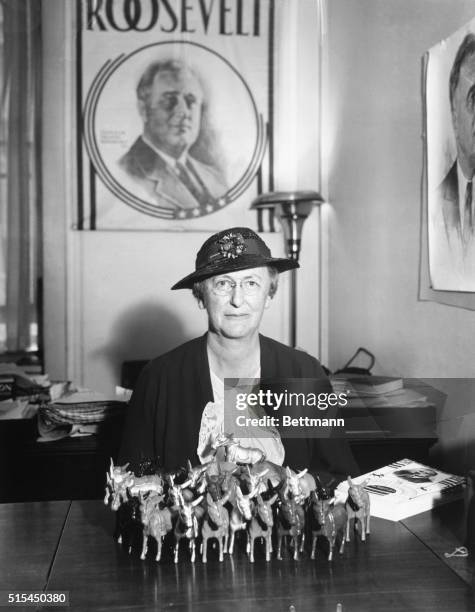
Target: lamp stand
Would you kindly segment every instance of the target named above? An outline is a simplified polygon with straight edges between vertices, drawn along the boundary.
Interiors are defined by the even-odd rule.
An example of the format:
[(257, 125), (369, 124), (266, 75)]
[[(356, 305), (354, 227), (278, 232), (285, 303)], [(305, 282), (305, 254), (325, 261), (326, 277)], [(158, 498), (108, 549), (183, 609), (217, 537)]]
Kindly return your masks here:
[[(251, 209), (257, 210), (274, 209), (281, 222), (283, 230), (287, 257), (298, 262), (300, 256), (303, 224), (315, 205), (323, 204), (323, 199), (319, 193), (314, 191), (297, 191), (293, 192), (272, 192), (259, 196), (252, 202)], [(290, 345), (295, 348), (297, 341), (297, 269), (291, 269), (290, 303)]]

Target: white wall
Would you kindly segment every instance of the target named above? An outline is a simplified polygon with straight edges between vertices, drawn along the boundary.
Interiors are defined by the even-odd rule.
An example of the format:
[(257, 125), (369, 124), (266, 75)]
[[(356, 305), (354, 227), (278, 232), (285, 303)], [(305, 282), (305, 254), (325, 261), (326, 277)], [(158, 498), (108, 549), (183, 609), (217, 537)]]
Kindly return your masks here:
[[(324, 122), (327, 127), (326, 147), (331, 211), (329, 313), (330, 366), (341, 366), (358, 346), (365, 346), (377, 355), (379, 372), (412, 377), (474, 377), (475, 312), (418, 300), (421, 217), (422, 133), (421, 59), (425, 51), (460, 27), (475, 15), (475, 5), (468, 0), (328, 0), (328, 96)], [(455, 470), (475, 465), (475, 424), (472, 385), (461, 386), (447, 381), (442, 384), (449, 392), (439, 431), (444, 458), (437, 456)]]
[[(191, 338), (203, 334), (207, 326), (205, 314), (199, 310), (190, 291), (170, 292), (170, 287), (180, 278), (191, 272), (194, 266), (194, 256), (208, 235), (200, 233), (192, 233), (185, 238), (171, 233), (138, 233), (86, 232), (81, 234), (81, 283), (83, 287), (81, 300), (82, 332), (78, 343), (81, 348), (80, 377), (88, 387), (104, 389), (118, 381), (121, 363), (125, 360), (152, 358)], [(285, 291), (284, 285), (264, 317), (262, 332), (285, 339), (287, 329)], [(282, 240), (280, 234), (265, 237), (277, 252), (281, 246)], [(181, 247), (186, 239), (186, 249)]]
[[(110, 391), (119, 381), (120, 364), (125, 360), (153, 357), (206, 330), (206, 322), (188, 291), (170, 292), (170, 286), (193, 269), (196, 252), (208, 235), (201, 233), (119, 232), (77, 232), (72, 229), (76, 199), (76, 173), (74, 88), (76, 66), (74, 52), (75, 1), (48, 0), (43, 4), (44, 46), (44, 171), (45, 335), (46, 369), (52, 378), (70, 378), (80, 384), (99, 390)], [(288, 68), (278, 71), (277, 91), (286, 92), (286, 80), (290, 73), (299, 98), (305, 97), (305, 101), (288, 121), (298, 128), (298, 134), (290, 153), (302, 150), (306, 156), (296, 166), (297, 178), (284, 172), (285, 156), (277, 155), (278, 171), (276, 178), (276, 189), (319, 189), (318, 88), (318, 40), (315, 36), (316, 25), (308, 29), (308, 23), (318, 23), (317, 4), (312, 0), (300, 0), (294, 25), (299, 35), (298, 46), (289, 48), (279, 33), (279, 56)], [(318, 356), (322, 342), (320, 336), (320, 216), (316, 211), (305, 225), (302, 269), (299, 273), (299, 312), (298, 345)], [(263, 321), (262, 332), (284, 342), (288, 342), (288, 278), (282, 274), (280, 290)], [(264, 238), (276, 256), (284, 254), (282, 234), (266, 234)], [(278, 116), (283, 117), (282, 103), (289, 103), (279, 98)], [(279, 153), (286, 148), (280, 143)]]

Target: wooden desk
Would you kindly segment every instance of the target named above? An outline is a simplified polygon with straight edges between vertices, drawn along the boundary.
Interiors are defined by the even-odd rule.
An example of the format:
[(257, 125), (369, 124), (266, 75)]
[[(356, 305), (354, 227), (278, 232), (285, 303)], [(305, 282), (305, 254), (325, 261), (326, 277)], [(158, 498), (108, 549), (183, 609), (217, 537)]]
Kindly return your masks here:
[(406, 519), (402, 523), (444, 563), (471, 587), (475, 587), (475, 563), (472, 557), (449, 556), (445, 553), (451, 553), (458, 547), (465, 543), (465, 528), (467, 516), (468, 499), (464, 499)]
[[(287, 554), (283, 561), (272, 560), (266, 564), (260, 551), (252, 565), (240, 550), (220, 564), (214, 551), (210, 551), (208, 565), (198, 561), (193, 565), (187, 559), (187, 551), (183, 548), (180, 563), (175, 566), (170, 559), (157, 564), (152, 558), (142, 561), (136, 556), (130, 556), (111, 538), (115, 515), (99, 501), (73, 501), (55, 554), (53, 543), (58, 536), (65, 516), (65, 503), (5, 505), (1, 508), (2, 526), (9, 525), (11, 534), (0, 531), (0, 550), (5, 551), (5, 544), (13, 545), (14, 533), (21, 534), (29, 518), (37, 526), (47, 517), (42, 539), (27, 546), (25, 541), (18, 550), (18, 558), (30, 563), (32, 554), (43, 562), (35, 566), (36, 581), (9, 573), (7, 581), (2, 575), (3, 588), (27, 589), (31, 585), (41, 584), (50, 558), (51, 569), (46, 589), (51, 591), (66, 590), (70, 591), (70, 610), (121, 610), (129, 612), (172, 609), (208, 612), (286, 611), (292, 603), (297, 611), (335, 612), (337, 602), (343, 603), (343, 612), (396, 611), (436, 611), (453, 612), (473, 610), (475, 606), (473, 590), (431, 547), (430, 538), (436, 538), (437, 514), (426, 513), (403, 524), (373, 519), (372, 533), (366, 544), (352, 541), (341, 557), (337, 553), (333, 564), (328, 564), (321, 554), (315, 562), (306, 556), (296, 563)], [(448, 512), (452, 504), (443, 509), (443, 514), (456, 517), (457, 513)], [(416, 534), (416, 523), (426, 534)], [(9, 557), (3, 551), (2, 568)]]
[(70, 502), (66, 501), (59, 502), (45, 502), (14, 504), (0, 504), (0, 589), (27, 590), (41, 590), (46, 587), (51, 567), (70, 506)]

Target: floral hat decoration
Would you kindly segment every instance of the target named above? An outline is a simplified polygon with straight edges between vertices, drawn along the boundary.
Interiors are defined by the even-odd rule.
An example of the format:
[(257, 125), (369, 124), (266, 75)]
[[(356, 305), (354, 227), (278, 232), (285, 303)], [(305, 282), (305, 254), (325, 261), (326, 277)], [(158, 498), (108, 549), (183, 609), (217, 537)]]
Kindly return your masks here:
[(241, 227), (235, 227), (216, 233), (206, 240), (198, 252), (195, 264), (195, 271), (183, 278), (172, 287), (173, 290), (187, 288), (191, 289), (194, 283), (219, 274), (265, 266), (272, 266), (280, 272), (300, 267), (297, 261), (285, 258), (273, 258), (270, 249), (258, 234), (249, 228)]

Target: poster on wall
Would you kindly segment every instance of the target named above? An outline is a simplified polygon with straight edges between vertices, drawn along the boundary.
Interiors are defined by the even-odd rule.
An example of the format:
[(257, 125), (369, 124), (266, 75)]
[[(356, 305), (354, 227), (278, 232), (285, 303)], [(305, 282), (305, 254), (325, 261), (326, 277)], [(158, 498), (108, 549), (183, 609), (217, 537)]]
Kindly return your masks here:
[(475, 170), (475, 19), (427, 52), (425, 59), (426, 152), (426, 178), (429, 267), (432, 288), (436, 290), (464, 292), (475, 292), (475, 213), (474, 200), (475, 192), (473, 181)]
[(82, 0), (78, 5), (77, 53), (78, 57), (77, 95), (78, 99), (78, 229), (149, 230), (214, 230), (229, 226), (255, 223), (255, 215), (248, 210), (255, 195), (273, 188), (272, 150), (273, 48), (273, 0), (238, 0), (234, 2), (195, 0)]

